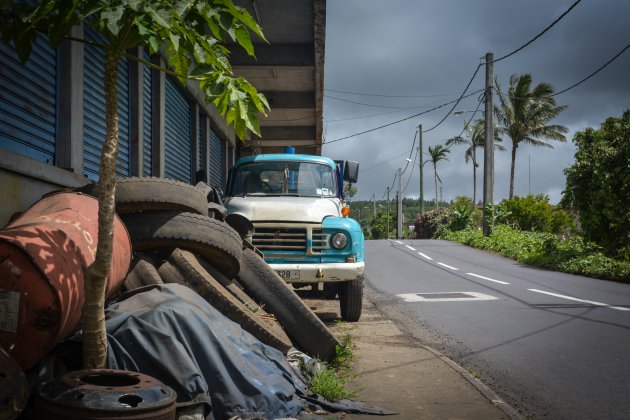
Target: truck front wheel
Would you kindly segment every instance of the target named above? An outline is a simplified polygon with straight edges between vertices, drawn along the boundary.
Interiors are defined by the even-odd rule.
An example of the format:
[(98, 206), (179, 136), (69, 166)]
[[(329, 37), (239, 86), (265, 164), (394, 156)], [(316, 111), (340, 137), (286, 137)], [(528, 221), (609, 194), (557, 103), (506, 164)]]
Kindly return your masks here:
[(363, 286), (363, 277), (346, 282), (339, 285), (340, 312), (342, 320), (349, 322), (357, 322), (361, 316), (362, 308)]

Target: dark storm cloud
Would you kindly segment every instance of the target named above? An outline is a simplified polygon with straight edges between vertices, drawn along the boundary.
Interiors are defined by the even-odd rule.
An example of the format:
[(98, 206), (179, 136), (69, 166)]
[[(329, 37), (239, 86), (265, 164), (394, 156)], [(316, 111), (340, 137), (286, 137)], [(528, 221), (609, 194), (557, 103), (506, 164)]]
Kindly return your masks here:
[[(393, 122), (424, 110), (432, 106), (457, 98), (487, 51), (492, 51), (496, 59), (518, 47), (538, 33), (569, 7), (574, 1), (428, 0), (423, 1), (331, 0), (327, 5), (325, 89), (391, 95), (446, 95), (435, 97), (411, 98), (392, 98), (344, 94), (327, 90), (324, 108), (327, 141)], [(495, 63), (495, 75), (505, 90), (511, 74), (532, 73), (535, 83), (548, 82), (558, 91), (571, 85), (595, 70), (622, 49), (630, 40), (630, 2), (619, 0), (585, 0), (539, 40), (508, 59)], [(558, 104), (570, 106), (553, 122), (568, 126), (567, 144), (554, 142), (554, 149), (522, 146), (518, 148), (516, 167), (516, 194), (546, 193), (556, 202), (564, 186), (563, 168), (571, 164), (574, 151), (571, 139), (575, 132), (589, 126), (596, 127), (608, 116), (619, 116), (630, 104), (630, 50), (604, 70), (580, 86), (556, 98)], [(323, 153), (332, 157), (360, 160), (362, 169), (359, 185), (359, 198), (368, 198), (374, 193), (380, 198), (393, 179), (396, 168), (405, 166), (418, 123), (426, 129), (438, 123), (450, 108), (446, 107), (390, 127), (325, 146)], [(440, 162), (438, 171), (443, 181), (444, 199), (451, 199), (457, 195), (472, 195), (472, 166), (464, 163), (464, 147), (454, 147), (447, 162)], [(461, 132), (464, 122), (472, 113), (451, 117), (424, 137), (424, 147), (441, 143)], [(510, 152), (496, 152), (495, 199), (503, 199), (508, 193)], [(425, 197), (434, 197), (432, 167), (425, 165)], [(405, 194), (417, 197), (419, 189), (417, 166)], [(459, 110), (474, 110), (477, 104), (477, 94), (457, 105)], [(389, 107), (416, 107), (412, 109), (379, 108), (338, 101), (330, 97)], [(470, 88), (475, 91), (483, 86), (483, 66)], [(482, 165), (478, 171), (477, 197), (481, 197)], [(410, 172), (410, 167), (403, 177), (403, 187)], [(388, 113), (370, 118), (355, 117)], [(506, 138), (503, 144), (508, 148), (512, 143)]]

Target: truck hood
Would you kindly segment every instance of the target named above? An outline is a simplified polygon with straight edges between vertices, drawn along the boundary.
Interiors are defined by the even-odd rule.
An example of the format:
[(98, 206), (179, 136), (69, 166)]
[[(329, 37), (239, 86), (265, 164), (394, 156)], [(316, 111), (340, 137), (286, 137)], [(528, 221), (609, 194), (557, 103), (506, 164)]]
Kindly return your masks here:
[(225, 204), (229, 214), (236, 213), (248, 218), (251, 222), (270, 221), (298, 222), (315, 223), (321, 223), (324, 217), (329, 216), (340, 216), (341, 207), (339, 201), (333, 198), (305, 197), (248, 196), (246, 197), (232, 197), (228, 198)]

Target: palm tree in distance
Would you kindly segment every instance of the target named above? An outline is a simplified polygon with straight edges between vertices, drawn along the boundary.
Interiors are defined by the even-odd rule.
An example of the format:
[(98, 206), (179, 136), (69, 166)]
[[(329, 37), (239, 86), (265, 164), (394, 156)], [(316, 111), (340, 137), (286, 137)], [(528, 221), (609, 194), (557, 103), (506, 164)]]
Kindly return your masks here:
[(512, 141), (509, 199), (514, 196), (514, 179), (516, 151), (520, 143), (527, 143), (535, 146), (554, 147), (546, 140), (566, 141), (564, 133), (568, 132), (568, 128), (562, 125), (546, 125), (568, 106), (556, 106), (555, 99), (551, 96), (554, 91), (553, 86), (547, 83), (540, 83), (531, 90), (532, 78), (531, 74), (523, 74), (519, 76), (513, 74), (510, 78), (508, 92), (502, 93), (498, 80), (495, 80), (496, 90), (498, 94), (499, 104), (494, 110), (499, 126), (499, 131), (506, 134)]
[(442, 182), (437, 173), (437, 162), (444, 160), (448, 160), (447, 154), (451, 152), (449, 149), (439, 144), (433, 147), (429, 146), (428, 151), (431, 159), (426, 160), (423, 164), (430, 162), (432, 162), (434, 171), (435, 191), (435, 196), (436, 209), (438, 206), (438, 192), (437, 185), (438, 179)]
[[(448, 149), (453, 145), (463, 145), (468, 146), (465, 152), (465, 163), (472, 161), (473, 169), (473, 203), (476, 203), (476, 171), (478, 166), (476, 152), (476, 148), (483, 148), (485, 144), (485, 127), (483, 118), (471, 123), (467, 123), (465, 130), (468, 138), (464, 138), (459, 136), (448, 139), (445, 144)], [(502, 141), (502, 139), (498, 137), (498, 132), (494, 130), (494, 148), (497, 150), (504, 151), (505, 147), (498, 143)]]

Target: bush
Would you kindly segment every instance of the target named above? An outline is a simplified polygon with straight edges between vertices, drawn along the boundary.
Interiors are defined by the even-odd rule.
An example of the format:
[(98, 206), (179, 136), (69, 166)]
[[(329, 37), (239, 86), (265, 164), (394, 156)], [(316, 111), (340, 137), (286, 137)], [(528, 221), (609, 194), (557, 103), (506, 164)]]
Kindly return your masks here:
[(574, 232), (575, 226), (570, 216), (562, 209), (549, 203), (549, 199), (546, 195), (540, 194), (534, 196), (530, 194), (525, 197), (515, 197), (511, 199), (504, 199), (498, 206), (498, 211), (504, 215), (502, 221), (521, 230), (542, 232), (561, 233), (565, 234)]
[(584, 237), (603, 246), (609, 254), (630, 261), (630, 188), (630, 113), (630, 109), (623, 112), (620, 118), (607, 118), (599, 130), (588, 128), (584, 131), (576, 133), (572, 141), (576, 144), (575, 163), (564, 171), (566, 178), (566, 187), (563, 193), (562, 203), (567, 207), (571, 207), (577, 211)]
[(497, 225), (489, 237), (484, 237), (482, 232), (478, 229), (469, 229), (456, 232), (446, 232), (444, 239), (462, 243), (473, 247), (496, 252), (502, 255), (520, 262), (548, 269), (597, 278), (626, 282), (630, 282), (630, 262), (612, 259), (604, 255), (601, 247), (592, 242), (588, 242), (576, 237), (568, 239), (563, 239), (553, 234), (545, 232), (531, 232), (518, 230), (506, 225)]
[(451, 206), (452, 212), (449, 223), (448, 228), (451, 231), (457, 231), (473, 227), (478, 227), (481, 221), (482, 213), (479, 209), (477, 209), (474, 203), (470, 198), (463, 196), (457, 196)]
[(414, 222), (414, 230), (418, 239), (431, 239), (439, 236), (446, 230), (450, 222), (453, 211), (452, 209), (441, 207), (425, 213), (417, 217)]

